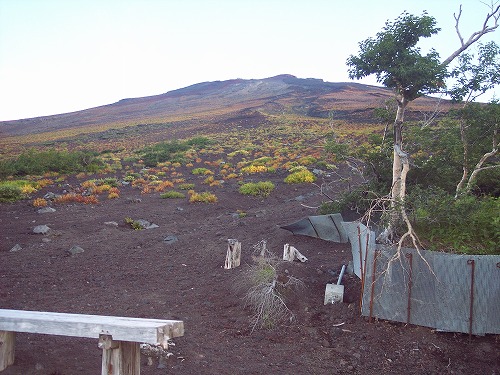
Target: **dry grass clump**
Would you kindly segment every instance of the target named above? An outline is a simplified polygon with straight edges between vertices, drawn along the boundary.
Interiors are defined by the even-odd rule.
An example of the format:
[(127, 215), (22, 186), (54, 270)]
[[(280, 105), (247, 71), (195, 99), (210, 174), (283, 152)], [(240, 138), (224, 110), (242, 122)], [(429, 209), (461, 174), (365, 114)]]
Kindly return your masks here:
[(281, 324), (293, 322), (294, 318), (294, 314), (288, 307), (285, 301), (284, 293), (299, 289), (304, 285), (302, 281), (279, 271), (281, 263), (284, 263), (266, 249), (266, 241), (262, 241), (253, 247), (258, 255), (254, 257), (254, 263), (248, 266), (241, 275), (237, 283), (240, 289), (245, 291), (244, 299), (246, 307), (249, 307), (253, 314), (251, 318), (252, 332), (256, 329), (260, 328), (271, 329), (275, 328)]

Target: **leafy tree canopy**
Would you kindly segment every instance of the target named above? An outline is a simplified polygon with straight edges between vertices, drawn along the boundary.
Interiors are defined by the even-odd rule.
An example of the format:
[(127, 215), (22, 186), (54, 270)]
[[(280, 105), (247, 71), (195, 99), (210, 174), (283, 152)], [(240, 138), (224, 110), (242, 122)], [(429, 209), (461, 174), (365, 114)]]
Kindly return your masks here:
[(443, 85), (443, 81), (446, 75), (446, 67), (441, 64), (438, 53), (433, 49), (426, 55), (422, 55), (420, 49), (416, 46), (420, 38), (426, 38), (438, 33), (441, 29), (436, 27), (436, 20), (425, 12), (420, 16), (415, 16), (404, 12), (393, 22), (387, 21), (384, 28), (373, 38), (369, 38), (359, 43), (360, 52), (358, 56), (351, 55), (346, 63), (350, 67), (348, 72), (351, 79), (358, 79), (375, 74), (378, 82), (393, 89), (407, 101), (411, 101), (424, 94), (435, 92)]

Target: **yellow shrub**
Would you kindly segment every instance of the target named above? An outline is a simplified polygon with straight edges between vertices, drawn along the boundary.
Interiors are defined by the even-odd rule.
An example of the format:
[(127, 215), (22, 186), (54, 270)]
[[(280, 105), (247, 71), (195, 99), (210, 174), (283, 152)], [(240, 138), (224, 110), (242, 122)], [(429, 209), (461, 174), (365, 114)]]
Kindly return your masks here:
[(33, 205), (35, 207), (46, 207), (47, 205), (47, 201), (43, 198), (36, 198), (35, 200), (34, 198)]
[(38, 190), (31, 185), (27, 184), (21, 187), (21, 193), (25, 195), (27, 195), (33, 193), (37, 191)]
[(161, 181), (161, 183), (156, 186), (155, 189), (156, 192), (164, 192), (167, 188), (171, 188), (175, 185), (172, 182), (168, 181)]
[(300, 170), (295, 172), (294, 172), (287, 176), (284, 181), (285, 182), (289, 184), (298, 183), (311, 183), (315, 181), (316, 179), (315, 175), (311, 172), (307, 170)]
[(268, 168), (266, 166), (262, 165), (251, 165), (241, 169), (241, 171), (242, 173), (251, 174), (267, 172), (268, 170)]
[(218, 198), (213, 194), (208, 192), (198, 193), (197, 193), (193, 191), (190, 194), (189, 202), (192, 203), (200, 202), (205, 203), (213, 203), (217, 202)]

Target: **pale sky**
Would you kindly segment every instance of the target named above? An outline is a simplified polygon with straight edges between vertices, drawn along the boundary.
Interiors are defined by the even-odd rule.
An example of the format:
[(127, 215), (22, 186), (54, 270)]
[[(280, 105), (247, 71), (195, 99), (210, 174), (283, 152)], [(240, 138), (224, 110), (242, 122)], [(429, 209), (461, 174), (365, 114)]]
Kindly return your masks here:
[[(0, 0), (0, 121), (65, 113), (113, 103), (120, 99), (156, 95), (201, 82), (241, 78), (246, 79), (266, 78), (280, 74), (291, 74), (301, 78), (316, 78), (331, 82), (349, 81), (345, 63), (348, 56), (358, 52), (358, 43), (381, 30), (386, 20), (393, 20), (404, 11), (420, 16), (425, 9), (436, 19), (442, 31), (421, 45), (424, 50), (433, 46), (445, 58), (460, 45), (454, 29), (453, 13), (463, 4), (461, 30), (464, 37), (481, 28), (489, 8), (478, 0), (215, 0)], [(500, 41), (500, 30), (487, 35), (482, 41)], [(374, 77), (360, 82), (375, 84)], [(495, 96), (500, 97), (498, 87)]]

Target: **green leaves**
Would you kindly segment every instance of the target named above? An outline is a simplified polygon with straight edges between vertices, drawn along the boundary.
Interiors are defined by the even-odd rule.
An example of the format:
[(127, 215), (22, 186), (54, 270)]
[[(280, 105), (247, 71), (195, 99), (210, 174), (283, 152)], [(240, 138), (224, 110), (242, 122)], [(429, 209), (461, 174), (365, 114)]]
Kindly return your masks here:
[(450, 75), (456, 82), (451, 89), (449, 93), (453, 100), (458, 101), (466, 100), (468, 101), (473, 100), (495, 86), (500, 84), (500, 46), (492, 41), (484, 45), (480, 44), (478, 48), (477, 55), (471, 54), (461, 54), (458, 58), (458, 64), (452, 71)]
[(369, 38), (359, 43), (360, 52), (358, 56), (351, 55), (347, 60), (349, 78), (358, 79), (375, 74), (378, 82), (386, 86), (398, 90), (396, 91), (409, 102), (426, 93), (435, 92), (439, 90), (446, 75), (446, 67), (441, 66), (439, 55), (435, 50), (431, 50), (427, 55), (422, 55), (420, 49), (416, 46), (421, 37), (429, 37), (441, 30), (435, 26), (436, 22), (434, 18), (429, 16), (424, 12), (421, 17), (404, 13), (393, 22), (387, 22), (382, 31), (378, 33), (375, 38)]

